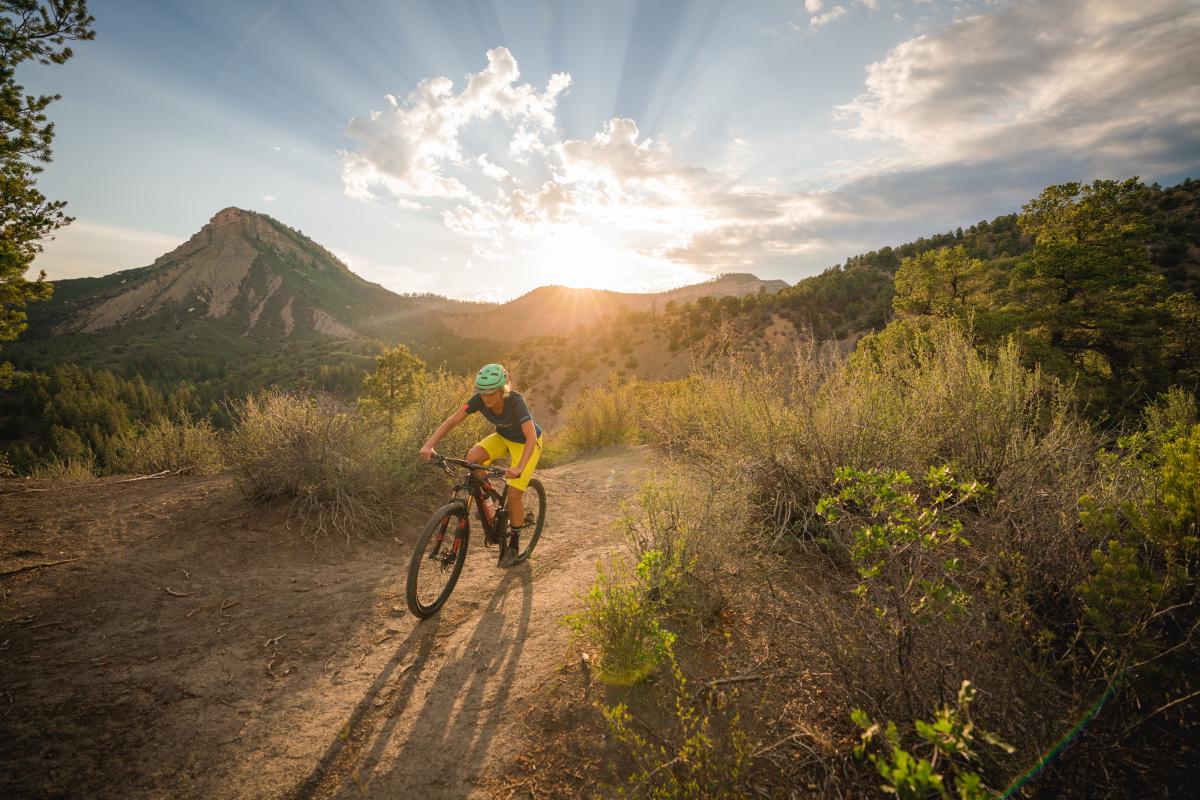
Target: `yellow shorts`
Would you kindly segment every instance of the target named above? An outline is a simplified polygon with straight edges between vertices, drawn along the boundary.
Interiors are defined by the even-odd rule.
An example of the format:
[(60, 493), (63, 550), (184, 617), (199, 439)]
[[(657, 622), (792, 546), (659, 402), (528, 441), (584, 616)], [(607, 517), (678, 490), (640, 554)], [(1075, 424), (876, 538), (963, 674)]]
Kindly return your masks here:
[[(492, 433), (475, 445), (484, 448), (488, 454), (488, 459), (482, 463), (486, 465), (505, 455), (509, 455), (514, 467), (519, 463), (527, 443), (516, 442), (509, 440), (497, 433)], [(542, 440), (540, 436), (534, 445), (535, 448), (519, 477), (507, 480), (509, 487), (522, 491), (526, 490), (542, 451)]]

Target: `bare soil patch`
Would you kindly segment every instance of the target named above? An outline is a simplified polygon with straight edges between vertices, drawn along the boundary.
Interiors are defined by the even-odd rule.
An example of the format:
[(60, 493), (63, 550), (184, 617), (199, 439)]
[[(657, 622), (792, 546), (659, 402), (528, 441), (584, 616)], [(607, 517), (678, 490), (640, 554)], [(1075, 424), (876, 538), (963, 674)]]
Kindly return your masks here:
[(412, 510), (410, 522), (383, 539), (310, 545), (285, 528), (282, 509), (254, 506), (240, 498), (228, 476), (97, 482), (65, 487), (14, 480), (0, 481), (0, 797), (450, 797), (488, 796), (488, 784), (530, 746), (525, 718), (569, 657), (568, 632), (559, 622), (593, 578), (596, 560), (619, 543), (612, 525), (620, 505), (653, 470), (655, 461), (646, 448), (617, 448), (541, 472), (549, 496), (546, 529), (531, 562), (507, 571), (495, 567), (496, 552), (475, 535), (459, 587), (440, 615), (420, 624), (404, 608), (404, 576), (416, 532), (440, 497)]

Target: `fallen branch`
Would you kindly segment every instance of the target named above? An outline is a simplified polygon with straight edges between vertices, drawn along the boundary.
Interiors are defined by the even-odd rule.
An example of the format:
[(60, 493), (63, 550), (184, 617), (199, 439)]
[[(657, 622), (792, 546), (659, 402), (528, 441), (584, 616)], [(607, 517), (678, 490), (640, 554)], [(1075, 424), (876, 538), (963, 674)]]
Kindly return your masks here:
[(777, 677), (793, 677), (793, 675), (787, 675), (772, 673), (771, 674), (745, 675), (728, 678), (716, 679), (707, 682), (704, 687), (711, 688), (722, 685), (733, 684), (765, 680)]
[(54, 566), (81, 560), (84, 558), (79, 557), (29, 565), (14, 569), (0, 572), (0, 576), (5, 575), (12, 575), (45, 567)]
[[(794, 731), (770, 744), (760, 748), (752, 753), (749, 758), (754, 759), (764, 755), (785, 743), (789, 742), (793, 742), (797, 744), (802, 744), (799, 740), (799, 736), (812, 736), (812, 734), (802, 731)], [(810, 752), (814, 752), (811, 747), (807, 747)]]
[(165, 470), (157, 473), (139, 476), (118, 480), (107, 482), (113, 484), (124, 483), (165, 477), (182, 472), (187, 468), (173, 471), (169, 470)]
[(170, 588), (171, 587), (163, 586), (167, 594), (174, 597), (189, 597), (191, 594), (176, 591)]
[(65, 623), (60, 621), (52, 621), (30, 626), (28, 630), (35, 630), (55, 626), (59, 626), (65, 628), (67, 627)]
[(232, 598), (223, 602), (219, 610), (218, 615), (228, 617), (232, 615), (225, 614), (226, 609), (232, 608), (240, 604), (240, 601)]
[(727, 678), (715, 679), (708, 682), (702, 688), (711, 689), (721, 685), (733, 684), (766, 680), (777, 678), (795, 678), (803, 676), (827, 676), (832, 673), (816, 673), (805, 671), (804, 672), (788, 673), (771, 673), (751, 675), (744, 675)]

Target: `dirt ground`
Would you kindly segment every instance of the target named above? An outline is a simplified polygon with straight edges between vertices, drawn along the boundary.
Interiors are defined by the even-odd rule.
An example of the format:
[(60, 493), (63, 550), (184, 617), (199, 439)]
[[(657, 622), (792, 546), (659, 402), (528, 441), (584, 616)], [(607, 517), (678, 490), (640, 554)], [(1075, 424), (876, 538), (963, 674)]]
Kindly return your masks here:
[(240, 498), (229, 476), (124, 481), (109, 479), (67, 487), (12, 480), (0, 481), (0, 797), (420, 797), (424, 800), (481, 796), (530, 744), (522, 720), (547, 684), (560, 679), (559, 667), (571, 660), (568, 630), (560, 622), (595, 576), (595, 562), (620, 541), (611, 523), (620, 513), (619, 502), (654, 472), (655, 460), (645, 448), (618, 448), (540, 472), (548, 493), (546, 529), (531, 562), (503, 571), (476, 535), (458, 588), (440, 615), (419, 624), (404, 608), (404, 575), (416, 534), (430, 508), (415, 508), (413, 522), (386, 539), (310, 545), (285, 529), (282, 510), (255, 506)]

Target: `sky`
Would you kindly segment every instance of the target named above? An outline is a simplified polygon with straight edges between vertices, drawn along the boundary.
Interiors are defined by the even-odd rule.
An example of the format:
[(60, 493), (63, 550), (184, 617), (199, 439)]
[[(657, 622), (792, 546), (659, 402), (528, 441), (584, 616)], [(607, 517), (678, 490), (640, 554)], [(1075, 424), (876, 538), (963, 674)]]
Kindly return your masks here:
[(79, 44), (64, 66), (24, 64), (17, 75), (28, 91), (63, 95), (48, 111), (56, 131), (53, 160), (39, 178), (39, 188), (76, 218), (34, 262), (53, 279), (97, 275), (147, 264), (193, 235), (220, 209), (232, 206), (270, 214), (335, 252), (355, 273), (398, 292), (431, 292), (464, 299), (507, 300), (546, 284), (653, 292), (737, 271), (793, 283), (859, 253), (1016, 211), (1049, 184), (1135, 176), (1168, 185), (1200, 174), (1200, 4), (1192, 0), (831, 0), (531, 2), (260, 0), (91, 0), (97, 39)]

